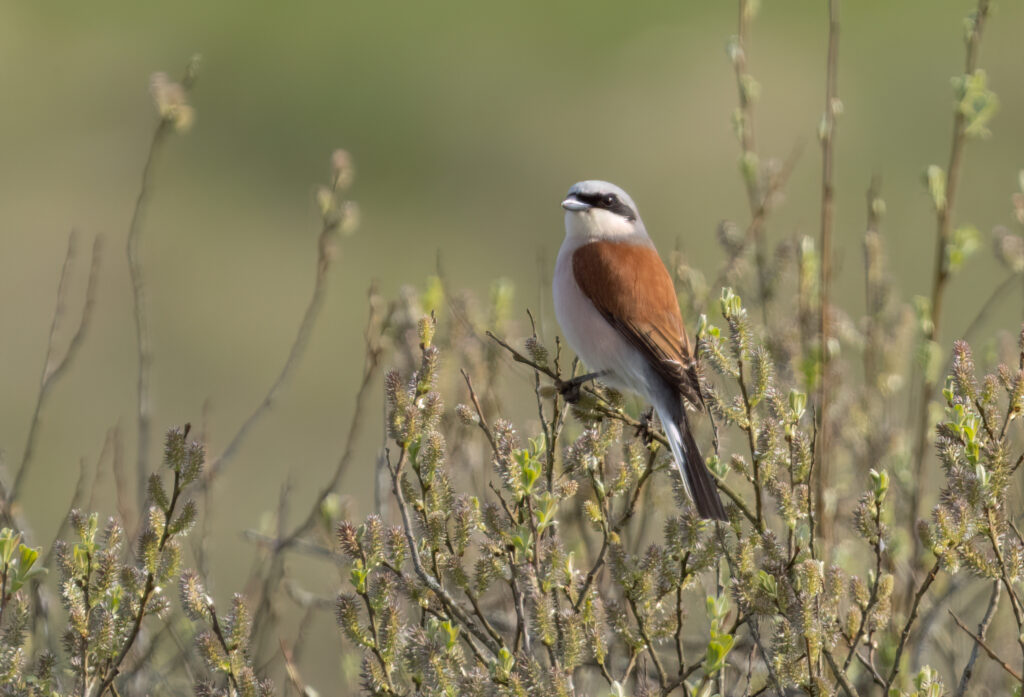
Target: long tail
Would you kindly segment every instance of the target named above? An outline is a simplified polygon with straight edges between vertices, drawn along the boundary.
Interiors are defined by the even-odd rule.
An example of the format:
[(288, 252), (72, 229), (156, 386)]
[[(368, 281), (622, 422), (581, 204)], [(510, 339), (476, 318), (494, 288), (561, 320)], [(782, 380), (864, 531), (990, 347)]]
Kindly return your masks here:
[(684, 410), (681, 404), (675, 409), (655, 405), (661, 420), (683, 482), (701, 517), (707, 519), (728, 520), (716, 486), (694, 439)]

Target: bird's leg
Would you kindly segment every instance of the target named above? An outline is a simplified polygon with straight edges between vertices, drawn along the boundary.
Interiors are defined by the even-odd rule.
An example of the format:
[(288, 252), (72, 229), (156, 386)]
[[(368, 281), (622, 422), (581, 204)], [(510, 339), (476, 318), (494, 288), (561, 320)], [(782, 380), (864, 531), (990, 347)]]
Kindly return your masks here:
[(635, 436), (641, 438), (645, 446), (649, 446), (654, 441), (654, 427), (653, 423), (654, 409), (652, 405), (640, 415), (640, 424), (636, 427)]
[(555, 386), (566, 401), (570, 403), (575, 403), (579, 401), (580, 397), (580, 389), (582, 385), (589, 381), (594, 380), (607, 375), (610, 371), (598, 371), (578, 376), (566, 381), (557, 380)]

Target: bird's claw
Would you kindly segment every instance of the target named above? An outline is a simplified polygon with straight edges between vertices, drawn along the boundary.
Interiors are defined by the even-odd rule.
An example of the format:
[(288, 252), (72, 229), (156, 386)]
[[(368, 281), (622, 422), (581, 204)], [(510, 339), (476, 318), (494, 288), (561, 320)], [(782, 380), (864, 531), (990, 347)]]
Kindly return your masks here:
[(640, 438), (645, 446), (649, 446), (654, 440), (654, 434), (653, 419), (654, 411), (653, 407), (650, 407), (641, 414), (640, 421), (636, 428), (635, 436)]
[(560, 380), (556, 380), (555, 385), (564, 400), (569, 403), (574, 404), (580, 400), (581, 392), (580, 394), (581, 384), (579, 381), (575, 380), (564, 381)]

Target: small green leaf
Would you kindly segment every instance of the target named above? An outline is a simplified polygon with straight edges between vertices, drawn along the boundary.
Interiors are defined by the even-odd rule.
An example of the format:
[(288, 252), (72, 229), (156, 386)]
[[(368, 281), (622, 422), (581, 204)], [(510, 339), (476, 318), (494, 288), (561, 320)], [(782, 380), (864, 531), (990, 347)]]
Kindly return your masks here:
[(794, 421), (799, 421), (802, 417), (805, 411), (807, 402), (807, 394), (792, 387), (789, 393), (789, 405)]
[(367, 586), (366, 582), (369, 570), (363, 567), (361, 562), (357, 561), (356, 564), (350, 572), (350, 581), (358, 594), (365, 594)]
[(705, 660), (703, 665), (703, 669), (706, 675), (712, 676), (718, 672), (724, 667), (727, 656), (734, 644), (734, 637), (729, 634), (719, 633), (713, 631), (712, 636), (707, 646)]
[(872, 469), (868, 472), (872, 480), (874, 493), (876, 501), (881, 503), (884, 499), (889, 487), (889, 478), (888, 473), (884, 470), (878, 471)]

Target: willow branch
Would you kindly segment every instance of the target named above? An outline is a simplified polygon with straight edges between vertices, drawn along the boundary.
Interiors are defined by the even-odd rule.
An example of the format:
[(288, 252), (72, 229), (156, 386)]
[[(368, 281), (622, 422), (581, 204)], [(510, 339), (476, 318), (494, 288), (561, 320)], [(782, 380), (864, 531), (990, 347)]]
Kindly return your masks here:
[(828, 349), (830, 338), (829, 315), (834, 205), (834, 155), (837, 111), (839, 107), (837, 80), (839, 30), (839, 0), (829, 0), (828, 11), (828, 44), (825, 107), (821, 134), (822, 160), (820, 240), (820, 306), (819, 323), (821, 374), (819, 388), (820, 445), (816, 452), (819, 456), (818, 474), (814, 484), (817, 517), (821, 536), (827, 539), (830, 533), (830, 525), (825, 515), (824, 494), (829, 482), (829, 431), (827, 418), (829, 394), (829, 362)]
[(94, 310), (102, 252), (102, 238), (98, 236), (94, 240), (84, 304), (78, 323), (68, 347), (63, 356), (58, 360), (55, 354), (55, 340), (66, 311), (65, 307), (70, 273), (75, 261), (77, 242), (77, 233), (73, 231), (69, 235), (67, 249), (58, 284), (56, 304), (50, 330), (39, 388), (21, 461), (11, 487), (4, 498), (4, 510), (9, 514), (11, 507), (15, 502), (31, 466), (41, 423), (41, 414), (54, 387), (70, 366), (77, 355), (86, 335)]
[[(948, 611), (958, 626), (974, 640), (976, 648), (980, 646), (992, 660), (999, 665), (1018, 682), (1024, 682), (1024, 676), (1017, 672), (988, 645), (982, 636), (974, 634), (951, 610)], [(962, 677), (961, 683), (965, 682)], [(958, 695), (960, 693), (958, 688)]]
[[(960, 174), (963, 150), (966, 140), (966, 117), (958, 108), (955, 112), (944, 203), (936, 206), (936, 243), (933, 281), (930, 299), (931, 321), (924, 330), (925, 343), (935, 341), (940, 332), (944, 295), (950, 272), (945, 254), (951, 237), (951, 224)], [(927, 443), (929, 412), (928, 406), (937, 384), (937, 377), (923, 375), (921, 391), (918, 404), (914, 458), (914, 481), (921, 481), (922, 477)], [(965, 63), (965, 73), (969, 75), (975, 72), (982, 33), (989, 10), (989, 0), (978, 0), (971, 31), (967, 40)], [(912, 487), (909, 524), (913, 526), (920, 514), (921, 500), (919, 487)], [(920, 550), (920, 543), (915, 536), (915, 548)]]
[(916, 620), (921, 600), (935, 579), (941, 567), (941, 562), (937, 560), (914, 596), (909, 615), (903, 628), (897, 648), (894, 656), (892, 668), (886, 681), (885, 694), (887, 694), (899, 672), (901, 659), (905, 646), (913, 625)]
[[(962, 697), (965, 693), (968, 684), (973, 675), (973, 668), (979, 654), (979, 648), (984, 648), (992, 660), (1000, 662), (985, 643), (985, 636), (997, 609), (1001, 593), (1001, 585), (997, 579), (993, 584), (992, 593), (984, 615), (978, 627), (977, 636), (970, 631), (951, 610), (947, 610), (957, 624), (974, 639), (975, 643), (973, 647), (968, 661), (961, 675), (954, 697)], [(1010, 668), (1004, 661), (1002, 664), (1004, 668)], [(1015, 676), (1019, 680), (1020, 676)]]
[(286, 385), (305, 353), (312, 333), (320, 314), (327, 288), (328, 273), (332, 260), (331, 242), (339, 223), (336, 220), (326, 219), (318, 238), (316, 268), (313, 289), (287, 357), (277, 377), (271, 385), (260, 404), (248, 416), (218, 458), (211, 463), (206, 479), (207, 484), (219, 474), (235, 454), (249, 432), (273, 405), (281, 391)]
[[(590, 386), (583, 386), (581, 390), (598, 400), (595, 409), (604, 416), (611, 418), (633, 428), (639, 428), (645, 425), (642, 422), (630, 416), (620, 409), (609, 405), (600, 391)], [(530, 367), (553, 380), (559, 379), (551, 369), (535, 362), (489, 331), (486, 335), (508, 352), (515, 362), (521, 363)], [(757, 518), (738, 494), (713, 472), (709, 471), (720, 492), (727, 496), (737, 507), (752, 525), (758, 526)], [(669, 447), (668, 441), (662, 432), (652, 430), (649, 435), (664, 447)]]

